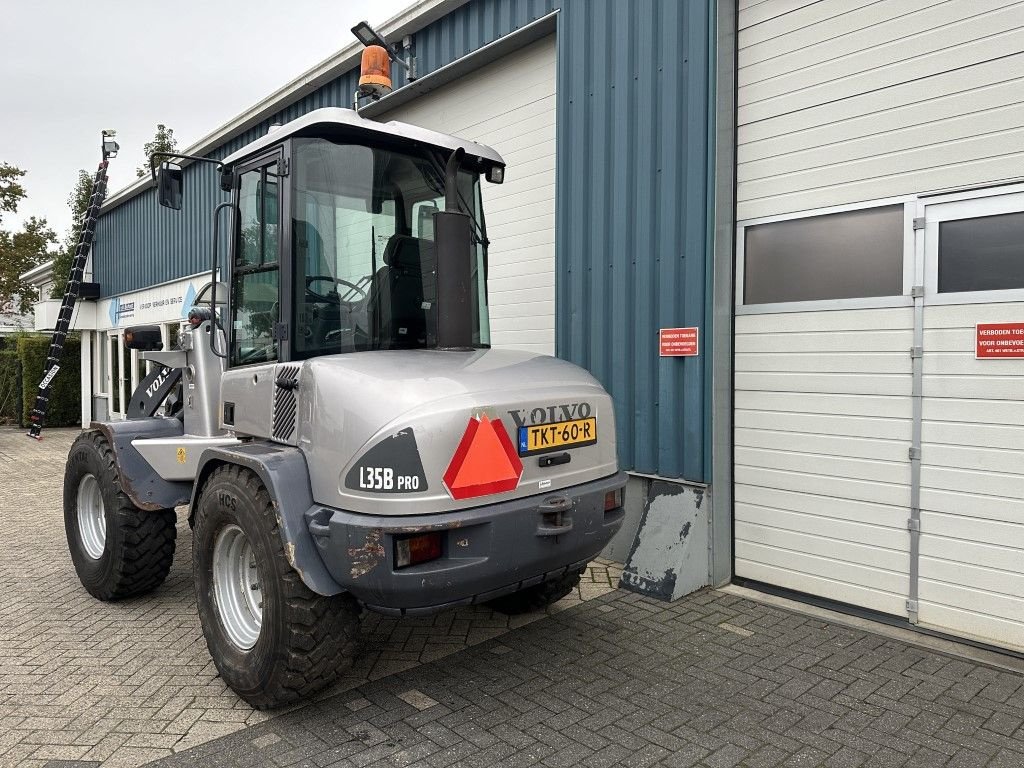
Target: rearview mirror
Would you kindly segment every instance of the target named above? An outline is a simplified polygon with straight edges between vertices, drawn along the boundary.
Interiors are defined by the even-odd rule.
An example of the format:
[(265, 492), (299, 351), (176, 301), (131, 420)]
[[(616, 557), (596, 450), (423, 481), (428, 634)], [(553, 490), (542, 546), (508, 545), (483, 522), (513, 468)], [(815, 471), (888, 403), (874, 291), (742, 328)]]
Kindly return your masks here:
[(126, 328), (123, 333), (123, 343), (126, 348), (141, 351), (159, 351), (163, 349), (163, 345), (160, 327), (156, 325), (142, 325)]
[(165, 162), (161, 164), (158, 176), (158, 202), (162, 206), (181, 211), (182, 205), (183, 183), (183, 171), (180, 165)]

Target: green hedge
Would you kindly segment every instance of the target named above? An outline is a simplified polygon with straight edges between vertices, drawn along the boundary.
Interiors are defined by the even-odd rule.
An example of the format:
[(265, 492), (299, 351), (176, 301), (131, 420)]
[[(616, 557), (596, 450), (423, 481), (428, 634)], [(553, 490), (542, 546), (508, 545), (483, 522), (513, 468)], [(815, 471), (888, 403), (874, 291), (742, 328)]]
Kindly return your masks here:
[[(52, 382), (45, 427), (79, 426), (81, 422), (81, 406), (80, 369), (81, 363), (80, 334), (69, 334), (66, 341), (60, 365), (60, 371)], [(39, 384), (43, 376), (44, 366), (50, 342), (50, 335), (26, 335), (17, 340), (17, 354), (21, 361), (23, 389), (23, 414), (24, 424), (29, 424), (29, 414), (34, 406)]]
[(7, 425), (19, 425), (21, 413), (21, 366), (16, 349), (0, 349), (0, 424)]

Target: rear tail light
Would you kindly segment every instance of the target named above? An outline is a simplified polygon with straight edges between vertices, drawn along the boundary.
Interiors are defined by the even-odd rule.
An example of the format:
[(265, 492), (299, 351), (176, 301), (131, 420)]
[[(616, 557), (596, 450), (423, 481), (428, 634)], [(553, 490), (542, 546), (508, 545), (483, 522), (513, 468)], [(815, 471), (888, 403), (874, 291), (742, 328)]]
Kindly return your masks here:
[(395, 568), (400, 569), (440, 558), (442, 554), (442, 534), (437, 532), (411, 536), (395, 540)]
[(613, 510), (622, 506), (622, 489), (618, 489), (607, 492), (605, 496), (604, 508), (606, 512)]

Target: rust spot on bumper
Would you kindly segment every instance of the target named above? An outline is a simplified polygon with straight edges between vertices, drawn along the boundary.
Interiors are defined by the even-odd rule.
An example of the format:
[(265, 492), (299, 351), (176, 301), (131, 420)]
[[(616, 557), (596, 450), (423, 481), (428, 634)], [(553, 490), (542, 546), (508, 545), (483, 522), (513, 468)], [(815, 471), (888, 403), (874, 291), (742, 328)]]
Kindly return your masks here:
[(380, 528), (370, 529), (366, 535), (365, 541), (362, 547), (349, 547), (347, 551), (351, 564), (350, 575), (353, 580), (363, 577), (379, 565), (385, 559), (385, 551), (382, 543), (383, 533)]

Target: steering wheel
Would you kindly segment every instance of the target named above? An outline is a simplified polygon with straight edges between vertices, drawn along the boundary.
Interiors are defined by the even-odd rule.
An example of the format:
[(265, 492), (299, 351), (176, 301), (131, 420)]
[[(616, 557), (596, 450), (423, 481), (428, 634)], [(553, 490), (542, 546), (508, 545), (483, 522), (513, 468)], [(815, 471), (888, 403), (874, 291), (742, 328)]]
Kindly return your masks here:
[(336, 294), (332, 296), (314, 291), (311, 287), (312, 284), (319, 282), (328, 282), (335, 285), (343, 285), (355, 291), (359, 294), (359, 298), (365, 298), (366, 292), (356, 284), (343, 279), (327, 275), (310, 275), (306, 277), (306, 292), (313, 297), (318, 300), (330, 303), (334, 303), (340, 301), (340, 297)]

